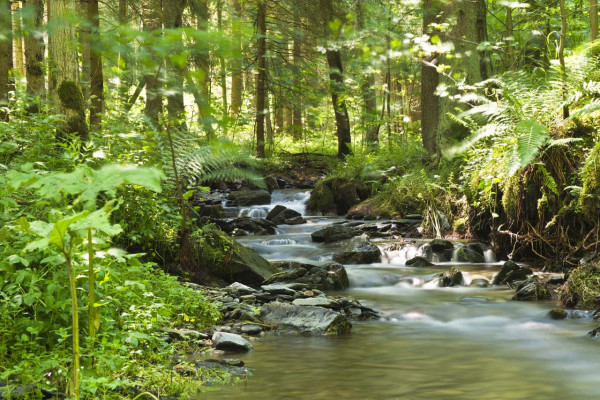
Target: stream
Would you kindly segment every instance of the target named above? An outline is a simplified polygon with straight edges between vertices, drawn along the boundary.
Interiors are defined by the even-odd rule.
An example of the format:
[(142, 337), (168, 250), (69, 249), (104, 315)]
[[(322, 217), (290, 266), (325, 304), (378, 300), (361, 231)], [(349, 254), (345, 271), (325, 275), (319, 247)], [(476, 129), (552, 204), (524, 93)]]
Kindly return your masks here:
[[(198, 399), (428, 399), (594, 399), (600, 392), (600, 345), (585, 334), (598, 326), (589, 313), (577, 312), (578, 317), (555, 321), (546, 315), (555, 306), (554, 302), (517, 302), (509, 299), (515, 292), (503, 286), (476, 287), (472, 286), (441, 288), (431, 282), (437, 274), (453, 266), (463, 271), (466, 283), (481, 277), (491, 280), (503, 264), (493, 260), (491, 253), (486, 253), (486, 264), (469, 264), (454, 262), (436, 263), (431, 267), (409, 268), (403, 264), (419, 246), (422, 240), (399, 251), (384, 254), (382, 263), (363, 265), (346, 265), (351, 285), (344, 293), (381, 312), (382, 319), (376, 321), (354, 322), (351, 335), (336, 337), (318, 337), (265, 335), (255, 341), (252, 352), (232, 356), (242, 359), (251, 372), (248, 382), (217, 388), (201, 393)], [(307, 216), (308, 224), (292, 226), (279, 225), (277, 235), (241, 237), (239, 242), (255, 250), (269, 260), (294, 260), (312, 262), (329, 258), (333, 248), (311, 242), (310, 233), (342, 219)], [(272, 205), (237, 210), (245, 215), (262, 216), (277, 203), (303, 213), (308, 191), (275, 191)]]

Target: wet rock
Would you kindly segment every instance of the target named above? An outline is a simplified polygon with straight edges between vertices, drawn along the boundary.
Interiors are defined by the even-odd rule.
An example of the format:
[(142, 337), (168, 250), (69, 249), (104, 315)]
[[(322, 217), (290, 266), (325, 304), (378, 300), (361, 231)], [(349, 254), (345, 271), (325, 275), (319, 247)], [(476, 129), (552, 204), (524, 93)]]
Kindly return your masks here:
[(293, 296), (295, 294), (296, 290), (292, 288), (293, 285), (288, 284), (274, 283), (270, 284), (261, 286), (262, 289), (266, 292), (277, 295), (278, 294), (289, 295)]
[(323, 307), (293, 305), (277, 302), (273, 302), (264, 305), (261, 309), (261, 319), (268, 324), (283, 330), (297, 332), (302, 334), (319, 335), (337, 335), (349, 333), (351, 329), (351, 325), (346, 316), (342, 314)]
[(206, 362), (223, 365), (223, 366), (236, 367), (242, 367), (246, 364), (241, 360), (237, 359), (208, 359), (204, 361)]
[(265, 205), (270, 204), (271, 200), (271, 196), (268, 191), (264, 190), (240, 190), (238, 191), (233, 191), (229, 193), (227, 204), (229, 206), (244, 206), (261, 205)]
[(317, 182), (307, 203), (307, 211), (312, 215), (328, 215), (337, 216), (345, 215), (351, 207), (368, 198), (370, 194), (370, 189), (365, 185), (353, 182), (345, 178), (327, 178)]
[(593, 338), (598, 338), (600, 335), (600, 327), (588, 332), (588, 334)]
[(312, 241), (317, 242), (331, 243), (349, 239), (355, 236), (359, 235), (359, 232), (351, 228), (346, 227), (337, 225), (333, 225), (316, 231), (311, 234)]
[(163, 329), (162, 332), (165, 332), (171, 339), (176, 340), (204, 340), (210, 338), (207, 334), (199, 332), (194, 330), (186, 329)]
[(438, 253), (442, 253), (447, 250), (451, 250), (451, 252), (454, 248), (454, 247), (453, 243), (447, 240), (439, 239), (433, 239), (429, 244), (433, 252)]
[(279, 183), (277, 178), (272, 176), (265, 176), (263, 179), (268, 191), (271, 193), (275, 190), (276, 190), (283, 188), (279, 186)]
[(487, 279), (481, 278), (474, 278), (476, 279), (472, 279), (471, 283), (468, 285), (471, 287), (475, 287), (484, 288), (489, 286), (489, 282)]
[(289, 218), (284, 220), (284, 223), (290, 225), (298, 225), (307, 223), (307, 220), (301, 216), (296, 216), (298, 217)]
[(463, 279), (462, 272), (455, 268), (451, 268), (450, 270), (445, 272), (440, 275), (440, 279), (438, 285), (441, 287), (450, 287), (459, 286), (463, 284)]
[(232, 293), (239, 296), (244, 295), (249, 295), (253, 294), (257, 292), (257, 290), (238, 282), (235, 282), (225, 288), (225, 292)]
[(366, 235), (364, 235), (350, 240), (350, 242), (346, 245), (346, 249), (339, 253), (335, 253), (333, 256), (333, 261), (343, 264), (368, 264), (381, 262), (381, 251), (377, 246), (371, 243)]
[(294, 210), (288, 208), (282, 205), (277, 205), (267, 215), (266, 219), (274, 223), (279, 225), (284, 223), (286, 219), (290, 219), (298, 217), (302, 217), (300, 213)]
[(249, 335), (257, 335), (263, 332), (263, 328), (257, 325), (253, 324), (244, 324), (239, 327), (239, 332)]
[(215, 205), (203, 205), (199, 207), (196, 212), (199, 217), (220, 218), (225, 218), (225, 212), (221, 204)]
[(460, 299), (461, 302), (476, 303), (483, 303), (492, 301), (490, 299), (485, 297), (480, 297), (474, 296), (472, 297), (464, 297)]
[(550, 294), (548, 290), (537, 278), (532, 278), (518, 285), (514, 299), (518, 301), (533, 301), (542, 300), (550, 297)]
[(480, 243), (468, 243), (458, 249), (456, 254), (457, 258), (457, 261), (461, 262), (476, 263), (483, 263), (485, 260), (483, 250)]
[(497, 285), (512, 283), (512, 282), (525, 280), (528, 276), (533, 274), (533, 272), (530, 268), (522, 267), (518, 266), (515, 262), (511, 261), (506, 261), (503, 265), (501, 269), (497, 275), (493, 278), (492, 284)]
[(292, 303), (293, 305), (304, 306), (310, 306), (323, 307), (327, 308), (336, 309), (336, 310), (341, 308), (341, 304), (331, 298), (326, 297), (321, 297), (301, 298), (295, 299)]
[(272, 276), (265, 280), (265, 284), (270, 284), (278, 282), (283, 283), (295, 283), (299, 285), (304, 285), (310, 289), (329, 290), (340, 290), (349, 287), (349, 281), (346, 270), (341, 264), (333, 262), (320, 264), (313, 264), (294, 262), (285, 262), (279, 264), (279, 268), (283, 271)]
[(235, 219), (231, 222), (234, 227), (234, 232), (236, 229), (240, 230), (257, 235), (272, 235), (276, 233), (275, 229), (276, 225), (272, 222), (262, 218), (258, 218), (243, 217)]
[(215, 348), (219, 350), (232, 351), (247, 351), (253, 348), (252, 344), (241, 336), (236, 334), (224, 332), (215, 332), (213, 335), (212, 340)]
[(422, 257), (418, 256), (420, 257), (415, 257), (411, 259), (406, 261), (406, 266), (419, 267), (426, 267), (433, 266), (434, 264), (428, 261), (425, 257)]

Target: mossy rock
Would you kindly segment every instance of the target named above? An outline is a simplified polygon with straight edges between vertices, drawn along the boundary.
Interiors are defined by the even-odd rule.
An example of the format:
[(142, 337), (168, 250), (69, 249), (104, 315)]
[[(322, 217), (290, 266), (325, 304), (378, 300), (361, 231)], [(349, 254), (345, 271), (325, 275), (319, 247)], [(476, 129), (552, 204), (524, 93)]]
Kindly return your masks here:
[(579, 267), (571, 272), (565, 284), (559, 292), (559, 303), (565, 307), (576, 307), (584, 309), (592, 309), (600, 307), (600, 265), (597, 263), (590, 263)]
[(361, 183), (353, 182), (345, 178), (327, 178), (317, 182), (307, 203), (307, 211), (312, 214), (321, 215), (341, 216), (346, 214), (351, 207), (368, 198), (371, 193), (367, 186)]
[(205, 228), (199, 241), (198, 248), (198, 263), (201, 268), (207, 271), (212, 275), (221, 279), (228, 283), (239, 282), (250, 286), (257, 287), (261, 285), (261, 283), (279, 270), (268, 261), (252, 250), (241, 245), (231, 238), (224, 232), (215, 228)]

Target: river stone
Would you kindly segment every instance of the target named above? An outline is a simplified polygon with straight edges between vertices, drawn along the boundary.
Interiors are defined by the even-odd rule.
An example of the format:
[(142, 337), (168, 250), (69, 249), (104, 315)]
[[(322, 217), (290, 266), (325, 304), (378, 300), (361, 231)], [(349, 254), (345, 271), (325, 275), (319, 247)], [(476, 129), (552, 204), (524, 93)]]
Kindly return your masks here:
[(229, 293), (233, 293), (239, 296), (240, 295), (249, 295), (253, 294), (257, 292), (257, 290), (238, 282), (235, 282), (225, 288), (225, 290)]
[(252, 344), (241, 336), (236, 334), (224, 332), (215, 332), (213, 335), (212, 340), (215, 348), (219, 350), (234, 351), (245, 351), (249, 350), (253, 348)]
[(312, 297), (310, 298), (299, 298), (295, 299), (292, 303), (293, 305), (304, 306), (315, 306), (336, 309), (340, 309), (341, 305), (336, 301), (331, 298), (325, 297)]
[(261, 205), (265, 205), (270, 204), (271, 200), (271, 196), (268, 191), (264, 190), (241, 190), (237, 191), (233, 191), (229, 193), (227, 205), (232, 206), (244, 206)]
[(427, 267), (435, 265), (429, 261), (424, 257), (415, 257), (411, 259), (406, 261), (405, 265), (407, 266), (418, 267)]
[(442, 253), (446, 250), (453, 250), (454, 246), (453, 243), (447, 240), (439, 239), (433, 239), (429, 244), (432, 249), (432, 251), (438, 253)]
[(482, 244), (476, 243), (467, 243), (458, 249), (456, 255), (457, 261), (461, 262), (476, 263), (484, 263), (485, 259), (481, 245)]
[(289, 284), (288, 284), (272, 283), (274, 284), (264, 285), (260, 287), (266, 292), (273, 294), (291, 295), (292, 296), (295, 294), (296, 290), (295, 290), (290, 286), (294, 286)]
[(282, 205), (277, 205), (269, 212), (266, 218), (267, 220), (271, 221), (276, 224), (283, 224), (286, 219), (291, 219), (297, 217), (301, 217), (300, 213), (294, 210), (288, 208)]
[(312, 241), (317, 242), (331, 243), (352, 238), (353, 237), (359, 235), (359, 232), (351, 228), (346, 227), (337, 225), (333, 225), (316, 231), (311, 234)]
[(342, 314), (323, 307), (307, 306), (301, 306), (275, 302), (264, 304), (261, 310), (261, 317), (264, 322), (284, 330), (294, 331), (302, 334), (317, 335), (337, 335), (349, 333), (351, 329), (351, 325), (346, 316)]
[(290, 225), (298, 225), (307, 223), (307, 220), (301, 216), (295, 216), (297, 217), (289, 218), (284, 220), (284, 223)]
[(521, 281), (526, 279), (530, 275), (534, 273), (530, 268), (522, 267), (518, 266), (515, 262), (511, 261), (506, 261), (497, 275), (493, 278), (492, 284), (497, 285), (511, 283), (515, 281)]
[[(331, 290), (341, 290), (349, 287), (349, 281), (347, 273), (345, 269), (341, 264), (334, 262), (319, 264), (312, 264), (290, 261), (277, 264), (283, 272), (275, 274), (268, 278), (264, 283), (269, 284), (278, 282), (295, 283), (299, 285), (303, 284), (310, 289)], [(295, 290), (301, 287), (294, 287)]]
[(350, 240), (349, 244), (347, 246), (345, 251), (333, 254), (333, 261), (343, 264), (368, 264), (381, 262), (381, 251), (377, 246), (371, 243), (366, 235), (363, 235)]
[(558, 320), (566, 319), (568, 315), (567, 311), (564, 310), (559, 308), (557, 308), (550, 310), (548, 313), (549, 317), (553, 319)]
[(548, 298), (550, 294), (546, 287), (536, 278), (534, 277), (520, 284), (517, 289), (514, 299), (520, 301), (533, 301), (542, 300)]
[(240, 325), (239, 330), (240, 332), (249, 335), (256, 335), (260, 334), (263, 330), (263, 328), (257, 325), (253, 324), (245, 324), (241, 326)]
[(445, 272), (440, 275), (439, 286), (442, 287), (450, 287), (459, 286), (463, 284), (463, 279), (462, 272), (455, 268), (451, 268), (450, 270)]
[(204, 339), (208, 339), (210, 337), (206, 334), (194, 330), (186, 329), (163, 329), (162, 331), (168, 334), (171, 339), (176, 340)]

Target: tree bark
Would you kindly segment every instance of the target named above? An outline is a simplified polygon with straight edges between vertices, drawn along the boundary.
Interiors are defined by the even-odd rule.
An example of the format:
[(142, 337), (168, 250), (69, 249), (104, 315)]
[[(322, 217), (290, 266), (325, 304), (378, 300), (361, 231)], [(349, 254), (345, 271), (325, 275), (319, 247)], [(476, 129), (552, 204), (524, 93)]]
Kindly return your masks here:
[[(219, 55), (220, 71), (220, 83), (222, 98), (223, 115), (224, 119), (227, 119), (228, 113), (228, 105), (227, 82), (227, 75), (225, 58), (221, 55)], [(217, 23), (219, 32), (223, 35), (223, 0), (217, 0)]]
[[(162, 110), (162, 105), (163, 101), (161, 93), (162, 79), (162, 69), (163, 59), (155, 60), (155, 65), (145, 67), (144, 76), (146, 91), (146, 102), (144, 112), (146, 116), (156, 129), (159, 127), (160, 117)], [(162, 27), (162, 22), (160, 2), (156, 0), (150, 0), (146, 2), (143, 12), (144, 24), (144, 31), (151, 36), (158, 36)], [(149, 54), (154, 54), (152, 47), (152, 40), (147, 43), (142, 45), (147, 46)]]
[(343, 78), (343, 68), (340, 51), (328, 49), (326, 53), (329, 69), (331, 97), (336, 121), (336, 134), (338, 141), (338, 151), (337, 156), (342, 159), (347, 155), (352, 154), (351, 145), (351, 136), (349, 119), (345, 99), (345, 94)]
[[(561, 74), (563, 82), (563, 100), (567, 99), (566, 98), (567, 92), (567, 75), (564, 54), (565, 44), (566, 40), (567, 24), (567, 12), (566, 7), (565, 0), (559, 0), (559, 4), (561, 20), (561, 27), (559, 48), (558, 53), (559, 61), (561, 69)], [(563, 108), (563, 116), (565, 119), (569, 117), (569, 110), (568, 105), (565, 104)]]
[(103, 74), (102, 53), (100, 47), (100, 25), (98, 0), (88, 0), (88, 21), (90, 24), (90, 111), (90, 128), (93, 130), (99, 130), (101, 123), (104, 110), (104, 83)]
[[(363, 111), (362, 120), (365, 132), (366, 148), (368, 153), (377, 149), (379, 140), (378, 136), (379, 128), (377, 121), (377, 100), (376, 93), (374, 89), (375, 81), (375, 76), (373, 71), (368, 64), (365, 68), (366, 70), (361, 81), (361, 94), (363, 101)], [(359, 30), (365, 30), (365, 13), (363, 0), (357, 1), (357, 26)], [(389, 43), (389, 35), (386, 35), (386, 43)]]
[[(233, 61), (231, 89), (231, 113), (233, 117), (238, 117), (240, 113), (242, 105), (243, 78), (242, 75), (242, 56), (240, 52), (239, 57), (236, 57)], [(234, 16), (232, 19), (232, 31), (235, 48), (241, 52), (241, 30), (240, 25), (242, 13), (242, 6), (240, 0), (233, 0)]]
[(257, 157), (261, 158), (265, 158), (265, 131), (266, 79), (266, 35), (267, 31), (266, 26), (266, 0), (258, 0), (257, 29), (258, 27), (257, 48), (257, 67), (258, 71), (256, 79), (256, 121)]
[(43, 32), (44, 7), (43, 0), (28, 0), (25, 6), (29, 9), (27, 15), (29, 15), (25, 22), (26, 27), (29, 33), (25, 40), (26, 76), (27, 83), (26, 92), (32, 99), (28, 107), (28, 112), (39, 112), (39, 103), (36, 98), (45, 98), (45, 80), (43, 67), (45, 47)]
[[(598, 13), (598, 0), (590, 0), (590, 24), (591, 42), (597, 41), (599, 32)], [(594, 53), (598, 53), (595, 50)]]
[[(168, 70), (167, 89), (167, 113), (170, 127), (172, 127), (183, 130), (187, 130), (184, 101), (184, 73), (187, 67), (186, 63), (180, 60), (179, 56), (183, 48), (183, 44), (180, 31), (175, 31), (174, 36), (176, 40), (172, 46), (173, 57), (167, 61)], [(163, 2), (163, 12), (165, 29), (177, 30), (181, 28), (183, 24), (183, 14), (186, 4), (186, 0), (174, 0), (167, 2)]]
[(515, 62), (514, 49), (514, 27), (512, 15), (512, 8), (509, 4), (506, 7), (506, 19), (505, 23), (506, 27), (506, 37), (512, 38), (510, 42), (507, 43), (508, 62), (510, 71), (516, 68)]
[(0, 54), (5, 55), (0, 58), (0, 121), (8, 121), (9, 117), (8, 109), (9, 103), (10, 79), (10, 72), (13, 68), (13, 60), (12, 21), (11, 4), (9, 0), (0, 0), (0, 25), (3, 29), (5, 34), (3, 37), (0, 37)]
[(51, 41), (49, 43), (49, 54), (51, 62), (51, 76), (52, 100), (56, 113), (66, 115), (63, 133), (77, 133), (83, 142), (88, 140), (88, 129), (85, 119), (83, 94), (79, 85), (79, 68), (75, 25), (71, 22), (73, 17), (77, 16), (75, 0), (52, 0), (49, 4)]
[[(435, 94), (439, 81), (439, 74), (436, 69), (439, 58), (439, 54), (435, 53), (423, 59), (421, 66), (421, 104), (422, 116), (421, 133), (423, 146), (429, 154), (436, 154), (438, 145), (437, 133), (440, 109), (438, 96)], [(424, 34), (431, 34), (430, 26), (439, 20), (438, 15), (441, 10), (437, 0), (424, 0), (423, 29)]]
[[(297, 142), (301, 140), (303, 133), (302, 110), (302, 100), (301, 96), (296, 96), (293, 102), (292, 109), (292, 125), (291, 125), (293, 140)], [(301, 42), (299, 32), (296, 32), (293, 42), (292, 53), (292, 61), (296, 70), (293, 76), (293, 80), (292, 84), (294, 88), (300, 88), (301, 66), (300, 66), (302, 51)], [(296, 29), (300, 30), (300, 19), (296, 14), (295, 19), (295, 23)]]
[(25, 75), (24, 43), (23, 38), (22, 31), (21, 10), (19, 1), (12, 2), (12, 9), (13, 13), (12, 20), (13, 27), (14, 53), (14, 70), (20, 74), (18, 75)]

